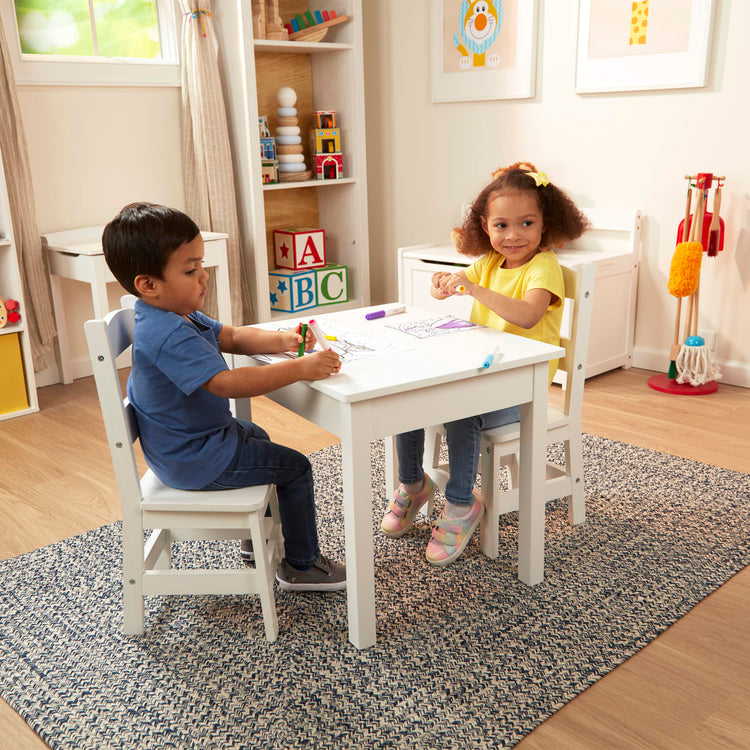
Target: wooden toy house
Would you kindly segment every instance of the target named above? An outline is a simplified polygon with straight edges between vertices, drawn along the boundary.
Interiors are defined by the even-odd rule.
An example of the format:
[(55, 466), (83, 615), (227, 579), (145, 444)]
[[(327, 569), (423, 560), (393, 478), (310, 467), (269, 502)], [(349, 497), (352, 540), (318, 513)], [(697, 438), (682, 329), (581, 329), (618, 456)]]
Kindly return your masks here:
[(317, 179), (321, 180), (334, 179), (341, 179), (343, 176), (343, 155), (339, 152), (333, 153), (316, 154), (314, 157), (314, 168)]
[(317, 154), (322, 153), (335, 153), (341, 151), (340, 132), (339, 128), (315, 128), (310, 130), (310, 147), (311, 153)]
[(336, 128), (336, 110), (320, 110), (313, 113), (314, 129), (327, 129)]
[(263, 159), (261, 163), (261, 172), (263, 184), (275, 184), (279, 182), (278, 162), (275, 160), (267, 160)]

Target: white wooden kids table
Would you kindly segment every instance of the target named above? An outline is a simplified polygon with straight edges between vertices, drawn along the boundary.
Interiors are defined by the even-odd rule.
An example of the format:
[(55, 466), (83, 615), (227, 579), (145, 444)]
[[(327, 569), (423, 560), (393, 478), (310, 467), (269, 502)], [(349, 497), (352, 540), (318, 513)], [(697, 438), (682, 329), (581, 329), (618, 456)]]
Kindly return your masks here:
[[(402, 432), (521, 403), (519, 502), (519, 579), (531, 586), (544, 580), (544, 497), (548, 362), (565, 354), (562, 348), (480, 327), (420, 338), (391, 327), (437, 317), (434, 312), (407, 306), (405, 313), (367, 321), (364, 314), (378, 308), (372, 307), (315, 316), (324, 334), (347, 330), (374, 339), (381, 354), (345, 361), (340, 373), (321, 381), (296, 383), (268, 394), (270, 398), (340, 437), (342, 445), (343, 481), (349, 639), (357, 648), (366, 648), (376, 643), (373, 524), (370, 472), (370, 442)], [(259, 325), (262, 329), (276, 329), (309, 321), (309, 317)], [(483, 360), (500, 345), (503, 354), (491, 368), (482, 368)], [(261, 365), (256, 359), (239, 357), (237, 364)], [(349, 346), (346, 338), (328, 343), (336, 349)], [(382, 498), (383, 513), (388, 498)]]
[[(47, 251), (53, 305), (57, 326), (61, 381), (66, 384), (73, 381), (66, 317), (61, 290), (61, 278), (67, 278), (90, 284), (95, 318), (101, 319), (109, 310), (107, 283), (116, 282), (104, 259), (101, 241), (103, 226), (74, 229), (45, 235), (48, 244)], [(226, 248), (227, 233), (201, 232), (205, 245), (204, 267), (216, 267), (215, 273), (219, 319), (224, 322), (231, 321), (231, 313)]]

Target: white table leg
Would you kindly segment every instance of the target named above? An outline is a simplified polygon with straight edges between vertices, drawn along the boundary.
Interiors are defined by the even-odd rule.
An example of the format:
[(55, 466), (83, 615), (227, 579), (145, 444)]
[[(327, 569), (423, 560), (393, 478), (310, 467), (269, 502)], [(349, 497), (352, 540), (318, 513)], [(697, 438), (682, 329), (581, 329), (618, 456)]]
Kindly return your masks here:
[(86, 259), (91, 265), (91, 290), (95, 319), (102, 319), (109, 311), (109, 304), (107, 291), (106, 270), (106, 264), (103, 259), (103, 256), (90, 256)]
[(519, 579), (529, 585), (535, 585), (544, 579), (545, 502), (544, 496), (546, 468), (546, 423), (548, 380), (548, 363), (544, 362), (533, 366), (533, 397), (531, 401), (521, 406), (519, 473)]
[(375, 608), (373, 522), (370, 474), (370, 443), (364, 431), (357, 426), (357, 404), (348, 406), (348, 422), (341, 436), (343, 479), (343, 495), (347, 576), (347, 598), (349, 638), (355, 647), (363, 649), (376, 644), (376, 617)]
[(51, 293), (57, 329), (57, 339), (59, 359), (59, 373), (60, 379), (63, 384), (68, 384), (73, 382), (72, 372), (70, 362), (70, 353), (66, 319), (61, 287), (61, 281), (60, 277), (54, 274), (50, 274), (50, 283)]

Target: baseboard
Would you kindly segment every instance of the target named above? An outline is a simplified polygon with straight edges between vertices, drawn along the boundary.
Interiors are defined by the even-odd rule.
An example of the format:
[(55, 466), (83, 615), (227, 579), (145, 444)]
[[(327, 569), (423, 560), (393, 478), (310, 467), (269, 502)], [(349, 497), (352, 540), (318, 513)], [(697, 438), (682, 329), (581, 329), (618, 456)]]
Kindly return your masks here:
[[(669, 350), (654, 349), (643, 347), (635, 347), (633, 353), (633, 367), (660, 372), (666, 372), (669, 365)], [(720, 383), (742, 387), (750, 388), (750, 363), (733, 360), (723, 361), (714, 357), (715, 363), (719, 366), (721, 373)]]
[[(35, 373), (36, 387), (44, 387), (50, 385), (62, 383), (58, 365), (54, 362), (44, 370)], [(79, 357), (72, 358), (70, 362), (72, 378), (74, 380), (79, 378), (91, 376), (93, 373), (92, 367), (89, 357), (84, 355)], [(124, 367), (130, 367), (131, 361), (131, 356), (129, 352), (125, 352), (117, 361), (118, 370)]]

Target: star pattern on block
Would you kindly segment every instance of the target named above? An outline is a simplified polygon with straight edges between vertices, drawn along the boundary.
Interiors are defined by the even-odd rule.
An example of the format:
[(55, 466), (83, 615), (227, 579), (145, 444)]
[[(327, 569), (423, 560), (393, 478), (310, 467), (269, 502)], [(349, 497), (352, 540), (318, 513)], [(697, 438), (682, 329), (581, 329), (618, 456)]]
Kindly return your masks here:
[(288, 258), (289, 250), (290, 250), (289, 246), (285, 243), (283, 243), (280, 247), (281, 254), (284, 259)]
[(278, 291), (285, 293), (287, 290), (287, 282), (285, 281), (279, 281), (279, 282), (277, 286)]
[(270, 293), (270, 296), (271, 304), (274, 305), (278, 303), (278, 298), (276, 293)]

